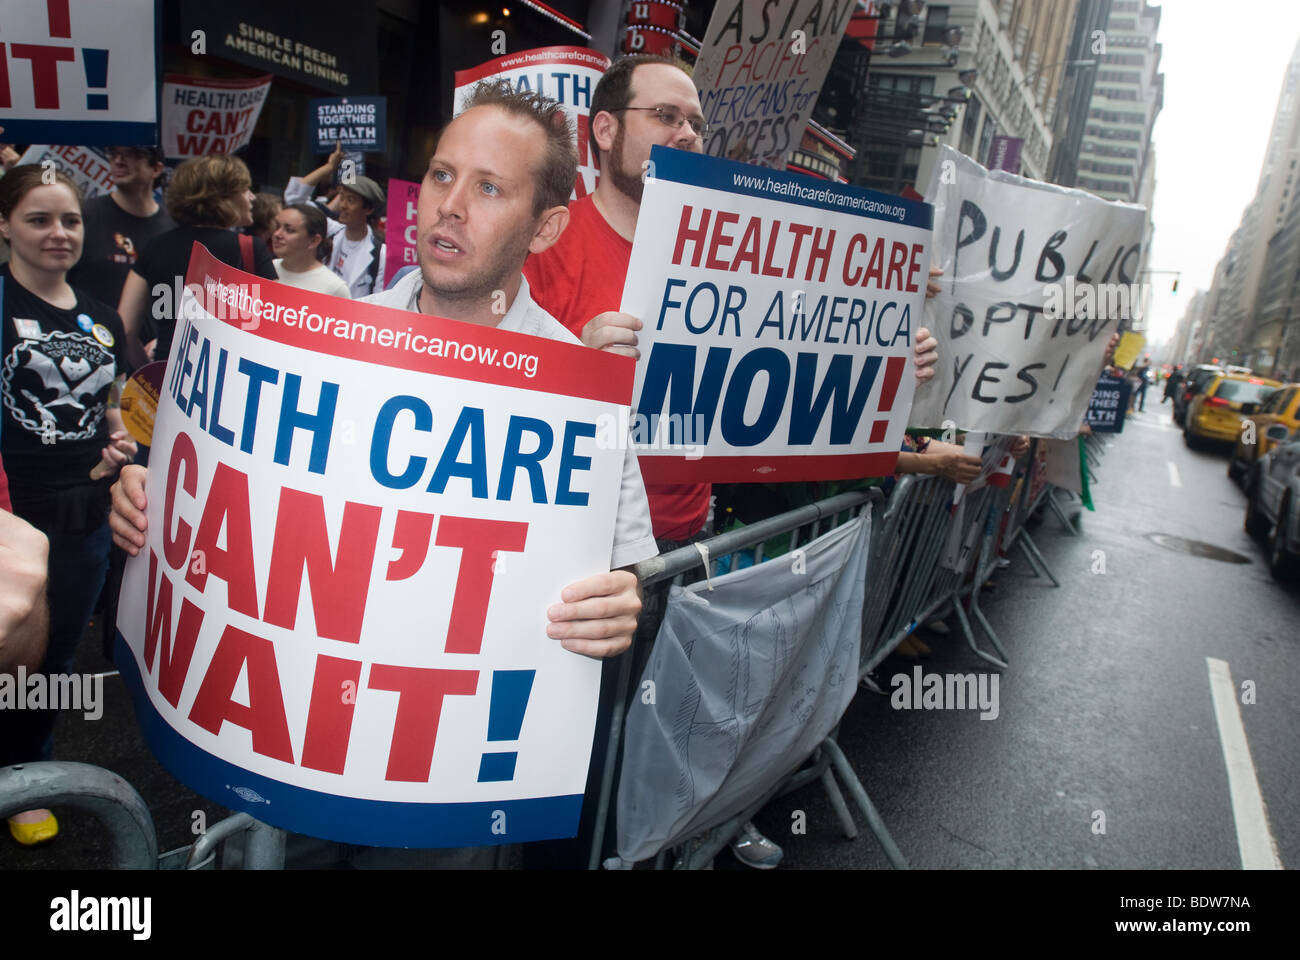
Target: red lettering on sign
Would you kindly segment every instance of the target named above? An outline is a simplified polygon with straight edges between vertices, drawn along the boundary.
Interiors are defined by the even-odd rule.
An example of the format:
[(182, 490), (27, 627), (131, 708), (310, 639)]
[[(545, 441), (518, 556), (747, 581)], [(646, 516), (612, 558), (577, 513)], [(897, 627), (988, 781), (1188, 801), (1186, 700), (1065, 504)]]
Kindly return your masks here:
[(428, 781), (444, 697), (453, 695), (473, 696), (477, 689), (478, 670), (450, 670), (379, 664), (374, 664), (370, 671), (368, 688), (399, 692), (399, 698), (386, 776), (389, 781), (423, 782)]
[(75, 48), (37, 44), (10, 44), (10, 49), (14, 58), (31, 60), (34, 101), (34, 106), (39, 109), (58, 109), (60, 105), (58, 90), (58, 63), (75, 61)]
[(354, 643), (359, 642), (382, 508), (346, 501), (338, 544), (337, 561), (333, 559), (322, 496), (282, 487), (278, 509), (266, 594), (264, 622), (291, 630), (295, 627), (304, 568), (307, 573), (317, 636)]
[[(215, 735), (220, 733), (224, 722), (229, 721), (250, 731), (253, 751), (290, 764), (294, 762), (273, 645), (269, 640), (252, 635), (233, 626), (226, 626), (190, 711), (189, 719)], [(249, 706), (237, 703), (232, 698), (236, 682), (246, 667)]]
[(71, 28), (70, 21), (69, 0), (46, 0), (48, 28), (50, 36), (71, 39)]
[(361, 662), (318, 654), (301, 759), (302, 766), (331, 773), (343, 774), (360, 677)]
[[(224, 464), (218, 463), (194, 543), (194, 550), (198, 554), (185, 579), (199, 591), (204, 591), (208, 574), (213, 573), (227, 583), (228, 604), (229, 608), (254, 618), (258, 618), (258, 601), (255, 574), (247, 475)], [(215, 545), (224, 527), (227, 547), (223, 550)]]
[(521, 552), (525, 547), (528, 523), (444, 516), (438, 526), (435, 545), (460, 547), (462, 551), (445, 648), (445, 652), (479, 654), (492, 584), (495, 573), (494, 553), (498, 551)]
[(689, 240), (693, 245), (693, 252), (691, 266), (698, 267), (700, 262), (700, 257), (707, 240), (708, 228), (712, 212), (707, 209), (702, 210), (698, 226), (693, 228), (689, 224), (690, 219), (693, 209), (691, 205), (685, 205), (682, 210), (674, 253), (672, 261), (674, 265), (680, 264), (684, 246)]
[(162, 654), (159, 658), (158, 688), (163, 697), (175, 708), (178, 704), (203, 619), (203, 612), (187, 598), (183, 600), (174, 640), (171, 628), (172, 614), (172, 585), (165, 572), (158, 570), (158, 558), (151, 548), (149, 552), (149, 568), (145, 622), (146, 631), (144, 649), (145, 673), (151, 673), (161, 637)]
[(180, 519), (175, 526), (175, 535), (173, 536), (173, 519), (178, 475), (185, 466), (182, 490), (192, 498), (196, 495), (197, 453), (192, 440), (185, 432), (179, 432), (174, 441), (168, 470), (163, 517), (164, 522), (163, 537), (164, 555), (171, 569), (180, 570), (187, 566), (190, 556), (190, 545), (192, 529), (186, 521)]

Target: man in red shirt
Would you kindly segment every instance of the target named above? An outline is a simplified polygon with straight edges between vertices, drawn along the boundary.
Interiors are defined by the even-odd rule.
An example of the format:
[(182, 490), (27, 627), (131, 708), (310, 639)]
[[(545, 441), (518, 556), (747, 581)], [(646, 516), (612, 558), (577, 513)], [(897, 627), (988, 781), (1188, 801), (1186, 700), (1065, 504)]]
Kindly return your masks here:
[[(601, 174), (595, 192), (569, 204), (569, 226), (551, 248), (528, 258), (523, 269), (537, 302), (590, 347), (638, 357), (636, 333), (642, 325), (639, 319), (619, 312), (644, 187), (642, 176), (654, 144), (702, 153), (703, 115), (695, 84), (679, 62), (661, 56), (644, 55), (621, 58), (601, 78), (591, 98), (589, 134), (593, 151), (599, 156)], [(661, 550), (671, 550), (703, 535), (708, 520), (712, 485), (710, 483), (645, 484), (654, 533)], [(646, 587), (636, 638), (644, 643), (655, 639), (665, 611), (668, 583)], [(770, 869), (779, 862), (781, 850), (750, 827), (732, 848), (751, 866)], [(936, 343), (925, 330), (917, 330), (917, 379), (932, 377)]]

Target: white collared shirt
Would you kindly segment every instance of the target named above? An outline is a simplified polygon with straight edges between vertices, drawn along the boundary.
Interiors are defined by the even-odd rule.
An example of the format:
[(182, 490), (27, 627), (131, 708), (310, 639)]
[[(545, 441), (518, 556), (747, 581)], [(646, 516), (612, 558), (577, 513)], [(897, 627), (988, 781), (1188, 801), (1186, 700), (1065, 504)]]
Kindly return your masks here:
[[(658, 555), (658, 549), (653, 534), (649, 510), (637, 459), (629, 444), (625, 458), (610, 564), (611, 571)], [(498, 329), (577, 344), (582, 342), (532, 299), (527, 279), (521, 276), (519, 292), (498, 325)], [(422, 272), (415, 270), (402, 278), (390, 289), (361, 298), (362, 302), (418, 313), (418, 300), (423, 284)]]

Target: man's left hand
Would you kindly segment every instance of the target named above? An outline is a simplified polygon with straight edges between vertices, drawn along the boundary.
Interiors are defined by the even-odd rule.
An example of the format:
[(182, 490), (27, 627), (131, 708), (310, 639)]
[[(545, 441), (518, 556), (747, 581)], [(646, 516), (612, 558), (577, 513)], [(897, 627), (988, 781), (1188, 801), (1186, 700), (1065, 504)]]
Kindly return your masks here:
[(938, 343), (927, 328), (922, 327), (917, 329), (914, 350), (915, 379), (918, 385), (924, 383), (933, 378), (938, 358)]
[(565, 650), (595, 658), (613, 657), (623, 652), (632, 644), (641, 607), (637, 577), (629, 571), (617, 570), (586, 578), (564, 588), (560, 602), (548, 608), (547, 615), (551, 622), (547, 629), (548, 637), (561, 640)]

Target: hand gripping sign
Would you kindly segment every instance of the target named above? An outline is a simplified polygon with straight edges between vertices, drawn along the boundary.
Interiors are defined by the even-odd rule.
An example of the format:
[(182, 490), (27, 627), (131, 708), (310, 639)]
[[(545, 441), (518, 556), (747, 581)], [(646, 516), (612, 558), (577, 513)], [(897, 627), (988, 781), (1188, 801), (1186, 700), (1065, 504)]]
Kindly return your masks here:
[(726, 482), (823, 480), (884, 475), (893, 472), (914, 390), (911, 351), (921, 314), (929, 262), (930, 208), (925, 204), (791, 174), (656, 146), (652, 153), (621, 309), (641, 319), (632, 434), (646, 482)]
[(567, 584), (609, 568), (624, 450), (597, 446), (596, 420), (617, 416), (630, 395), (630, 363), (573, 345), (332, 298), (256, 278), (219, 262), (196, 244), (183, 309), (160, 399), (148, 485), (148, 543), (125, 571), (115, 651), (148, 743), (163, 764), (190, 787), (223, 805), (293, 831), (343, 842), (391, 846), (475, 845), (571, 836), (576, 833), (597, 707), (601, 666), (546, 637), (546, 611)]
[(6, 141), (16, 143), (68, 143), (89, 146), (154, 142), (156, 117), (156, 0), (0, 0), (0, 122)]
[(940, 360), (935, 378), (917, 390), (912, 425), (939, 428), (947, 424), (994, 433), (1066, 438), (1076, 435), (1097, 381), (1108, 342), (1121, 321), (1140, 316), (1142, 294), (1138, 284), (1146, 213), (1143, 207), (1105, 201), (1082, 191), (1035, 182), (1001, 171), (989, 171), (946, 145), (939, 153), (927, 196), (935, 205), (935, 264), (943, 268), (942, 292), (927, 305), (928, 326), (939, 341)]

